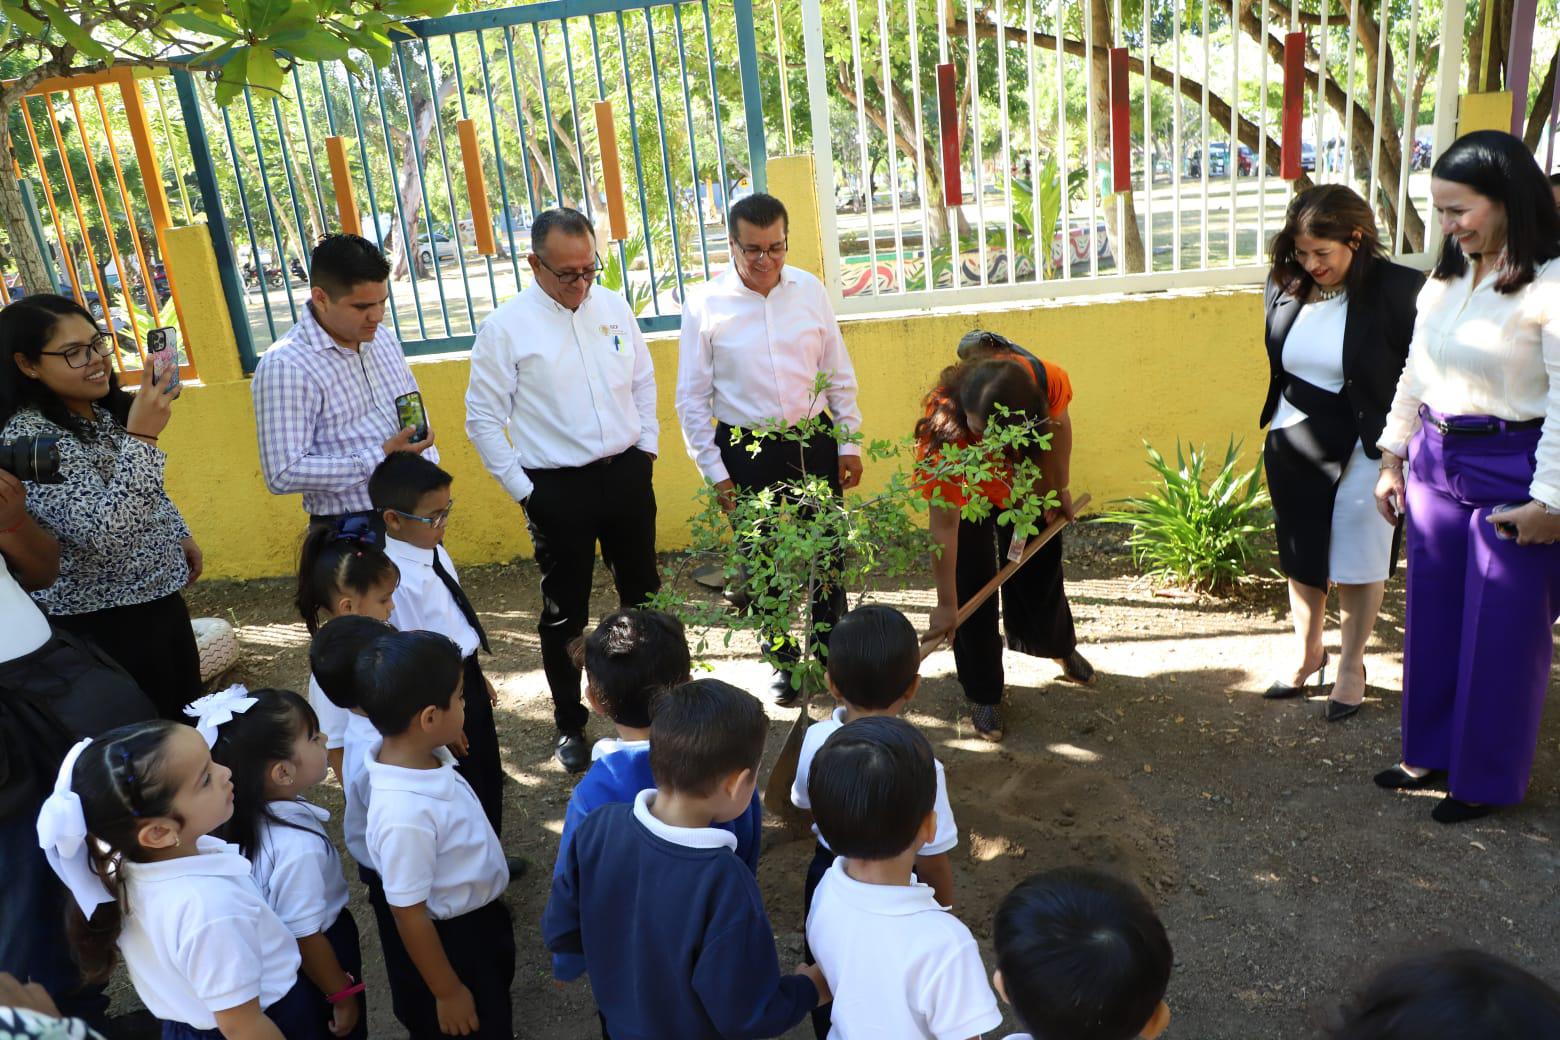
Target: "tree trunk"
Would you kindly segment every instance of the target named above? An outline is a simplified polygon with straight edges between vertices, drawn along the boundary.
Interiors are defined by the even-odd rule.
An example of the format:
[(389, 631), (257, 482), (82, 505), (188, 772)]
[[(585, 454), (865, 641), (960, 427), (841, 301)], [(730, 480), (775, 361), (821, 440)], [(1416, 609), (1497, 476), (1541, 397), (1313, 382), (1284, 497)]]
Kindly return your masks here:
[[(1089, 64), (1089, 73), (1093, 94), (1092, 101), (1094, 130), (1090, 166), (1090, 191), (1094, 190), (1094, 171), (1101, 161), (1109, 163), (1111, 153), (1109, 45), (1114, 38), (1110, 5), (1100, 0), (1090, 3), (1093, 36), (1096, 43)], [(1105, 200), (1102, 208), (1118, 274), (1145, 271), (1145, 250), (1137, 220), (1130, 182), (1125, 186), (1112, 184), (1112, 188), (1121, 204), (1115, 207)]]
[[(417, 255), (420, 233), (418, 221), (423, 203), (417, 157), (426, 154), (426, 142), (431, 134), (442, 103), (456, 90), (457, 82), (453, 75), (448, 75), (437, 87), (432, 98), (413, 91), (408, 99), (411, 112), (411, 131), (415, 136), (415, 149), (409, 140), (403, 143), (403, 155), (397, 190), (397, 197), (403, 219), (409, 233), (398, 236), (391, 278), (404, 278), (415, 262), (418, 277), (429, 278), (429, 269)], [(434, 263), (438, 262), (436, 244), (432, 249)], [(431, 67), (428, 71), (431, 80), (434, 71)]]
[[(30, 293), (56, 291), (53, 272), (32, 232), (16, 167), (10, 161), (0, 161), (0, 221), (4, 223), (11, 245), (22, 286)], [(8, 94), (0, 96), (0, 160), (13, 156), (10, 138), (10, 115), (17, 101)]]
[(1557, 47), (1534, 103), (1524, 135), (1524, 142), (1530, 151), (1536, 150), (1545, 125), (1552, 120), (1552, 107), (1557, 69), (1560, 69), (1560, 47)]
[[(934, 135), (924, 134), (924, 125), (920, 151), (926, 174), (926, 210), (930, 225), (924, 247), (928, 250), (946, 240), (949, 232), (948, 209), (942, 202), (944, 189), (940, 153), (933, 144)], [(891, 95), (894, 108), (896, 148), (913, 156), (917, 154), (917, 143), (908, 135), (914, 132), (914, 113), (910, 102), (896, 84), (891, 84)], [(887, 118), (881, 106), (870, 96), (861, 101), (866, 117), (882, 131), (887, 132)], [(859, 102), (853, 84), (845, 74), (843, 67), (837, 67), (835, 85), (842, 99), (853, 106)]]

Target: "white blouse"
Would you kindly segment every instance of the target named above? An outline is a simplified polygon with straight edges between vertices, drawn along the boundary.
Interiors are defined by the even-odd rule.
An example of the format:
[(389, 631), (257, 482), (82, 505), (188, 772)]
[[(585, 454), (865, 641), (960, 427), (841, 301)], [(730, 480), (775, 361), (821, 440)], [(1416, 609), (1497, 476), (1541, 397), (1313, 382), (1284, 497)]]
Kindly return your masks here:
[(1532, 281), (1514, 294), (1496, 293), (1492, 273), (1475, 287), (1472, 263), (1461, 277), (1444, 281), (1430, 278), (1419, 294), (1417, 318), (1409, 353), (1378, 447), (1403, 458), (1408, 442), (1419, 426), (1419, 405), (1452, 415), (1485, 415), (1516, 421), (1544, 418), (1535, 476), (1528, 491), (1533, 499), (1560, 508), (1560, 259), (1539, 266)]
[[(1344, 294), (1329, 300), (1307, 303), (1302, 306), (1284, 341), (1281, 358), (1284, 372), (1334, 394), (1344, 390), (1343, 346), (1348, 310), (1348, 296)], [(1304, 420), (1307, 416), (1281, 394), (1272, 422), (1271, 429), (1282, 429)]]

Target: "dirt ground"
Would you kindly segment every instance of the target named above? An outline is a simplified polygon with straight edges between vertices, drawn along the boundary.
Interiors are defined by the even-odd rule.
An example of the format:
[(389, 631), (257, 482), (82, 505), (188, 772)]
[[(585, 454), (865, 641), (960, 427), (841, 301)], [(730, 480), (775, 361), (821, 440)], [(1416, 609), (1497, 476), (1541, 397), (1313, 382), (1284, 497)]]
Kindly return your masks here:
[[(1120, 870), (1147, 886), (1167, 925), (1177, 956), (1170, 992), (1173, 1038), (1208, 1040), (1309, 1036), (1344, 993), (1384, 960), (1425, 946), (1476, 945), (1560, 982), (1560, 901), (1554, 899), (1560, 828), (1560, 721), (1547, 719), (1527, 804), (1471, 824), (1447, 829), (1428, 819), (1433, 798), (1378, 791), (1369, 776), (1396, 759), (1402, 635), (1402, 585), (1393, 582), (1370, 656), (1371, 687), (1364, 711), (1340, 725), (1322, 721), (1320, 699), (1268, 703), (1258, 697), (1288, 650), (1282, 586), (1276, 578), (1258, 581), (1233, 600), (1162, 596), (1135, 575), (1117, 530), (1086, 524), (1068, 539), (1069, 590), (1085, 651), (1101, 675), (1091, 689), (1061, 684), (1055, 664), (1008, 654), (1008, 740), (994, 747), (974, 737), (947, 650), (930, 657), (910, 718), (931, 738), (945, 766), (961, 840), (954, 857), (958, 913), (981, 940), (990, 967), (990, 917), (1000, 897), (1022, 878), (1050, 866), (1084, 863)], [(600, 1035), (586, 985), (560, 988), (551, 983), (538, 928), (571, 781), (552, 758), (550, 702), (540, 668), (535, 622), (539, 599), (534, 565), (520, 563), (465, 571), (463, 578), (491, 636), (497, 658), (486, 666), (501, 690), (499, 724), (508, 775), (504, 845), (532, 865), (508, 893), (521, 956), (513, 993), (518, 1036), (538, 1040), (582, 1040)], [(303, 688), (307, 677), (305, 630), (291, 612), (288, 582), (203, 583), (190, 596), (195, 614), (227, 617), (238, 625), (245, 656), (232, 681)], [(800, 959), (802, 884), (812, 839), (770, 820), (759, 879), (786, 967)], [(371, 914), (357, 891), (353, 909), (364, 932), (373, 1037), (400, 1036), (388, 1007)], [(771, 675), (749, 650), (716, 641), (714, 674), (761, 694)], [(932, 595), (928, 578), (881, 595), (924, 626)], [(770, 759), (777, 753), (794, 712), (771, 707)], [(616, 605), (599, 568), (594, 608), (598, 614)], [(328, 784), (316, 799), (339, 813), (341, 791)], [(610, 727), (595, 719), (590, 735), (607, 736)]]

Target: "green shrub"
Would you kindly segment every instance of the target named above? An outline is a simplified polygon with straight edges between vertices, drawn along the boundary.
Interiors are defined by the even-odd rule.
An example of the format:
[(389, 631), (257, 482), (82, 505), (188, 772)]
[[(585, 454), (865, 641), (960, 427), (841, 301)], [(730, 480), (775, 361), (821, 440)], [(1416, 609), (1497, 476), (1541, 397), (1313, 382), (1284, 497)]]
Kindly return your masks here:
[(1258, 537), (1271, 527), (1270, 499), (1263, 485), (1260, 463), (1238, 474), (1239, 446), (1231, 439), (1221, 468), (1209, 479), (1204, 479), (1210, 463), (1205, 449), (1193, 449), (1185, 456), (1178, 440), (1174, 467), (1145, 441), (1150, 466), (1160, 477), (1148, 494), (1122, 501), (1121, 507), (1103, 514), (1103, 521), (1128, 525), (1134, 561), (1148, 576), (1203, 591), (1221, 591), (1245, 575), (1263, 551), (1257, 545)]

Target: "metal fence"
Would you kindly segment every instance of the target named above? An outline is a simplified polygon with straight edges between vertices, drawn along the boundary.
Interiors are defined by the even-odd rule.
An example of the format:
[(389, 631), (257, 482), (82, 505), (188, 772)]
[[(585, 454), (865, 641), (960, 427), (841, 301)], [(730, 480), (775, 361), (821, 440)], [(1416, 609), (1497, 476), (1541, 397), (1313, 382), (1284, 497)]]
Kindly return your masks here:
[(729, 199), (763, 187), (765, 153), (750, 0), (552, 1), (410, 23), (384, 69), (366, 62), (300, 64), (291, 70), (280, 94), (245, 89), (227, 108), (216, 105), (214, 83), (182, 69), (175, 76), (203, 210), (213, 236), (245, 367), (294, 323), (307, 298), (308, 249), (322, 232), (351, 229), (381, 244), (393, 262), (389, 318), (409, 353), (432, 353), (465, 348), (488, 310), (528, 283), (529, 225), (537, 212), (558, 204), (577, 206), (595, 219), (606, 269), (601, 281), (627, 295), (647, 330), (675, 327), (683, 291), (726, 261), (722, 219)]
[[(1426, 19), (1420, 0), (1410, 0), (1408, 18), (1393, 17), (1386, 0), (1334, 0), (1311, 12), (1278, 0), (1212, 0), (1194, 5), (1169, 0), (969, 0), (800, 0), (800, 26), (784, 32), (776, 0), (776, 47), (805, 50), (805, 68), (781, 75), (780, 91), (807, 100), (809, 122), (785, 121), (788, 150), (803, 135), (816, 158), (827, 271), (843, 313), (1088, 292), (1260, 281), (1266, 251), (1298, 183), (1345, 182), (1371, 201), (1388, 248), (1400, 255), (1423, 254), (1430, 214), (1427, 167), (1454, 136), (1465, 2), (1451, 0)], [(1283, 115), (1304, 115), (1290, 143), (1292, 168), (1284, 170)]]

